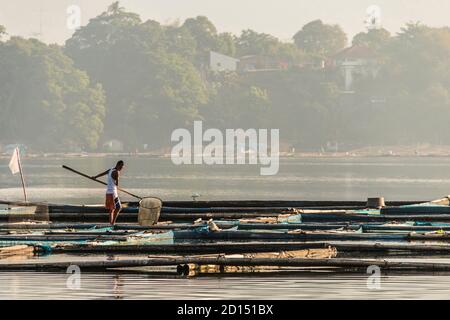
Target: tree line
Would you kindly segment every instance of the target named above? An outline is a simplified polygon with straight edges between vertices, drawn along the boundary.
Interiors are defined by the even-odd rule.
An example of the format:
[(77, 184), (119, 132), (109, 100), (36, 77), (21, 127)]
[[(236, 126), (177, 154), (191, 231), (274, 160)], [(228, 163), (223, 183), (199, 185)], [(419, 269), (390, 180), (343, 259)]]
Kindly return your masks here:
[[(101, 151), (103, 142), (113, 139), (124, 141), (127, 150), (156, 149), (170, 145), (170, 134), (174, 129), (191, 125), (194, 120), (204, 120), (204, 127), (224, 128), (279, 128), (282, 141), (300, 150), (319, 150), (331, 142), (350, 148), (384, 144), (409, 144), (423, 143), (446, 144), (450, 129), (447, 123), (450, 119), (450, 27), (433, 28), (417, 23), (408, 23), (394, 36), (384, 29), (365, 30), (352, 38), (351, 44), (368, 48), (376, 62), (376, 76), (359, 76), (354, 79), (355, 89), (352, 95), (342, 91), (343, 73), (339, 67), (318, 67), (320, 61), (330, 62), (336, 54), (349, 45), (349, 39), (340, 26), (327, 24), (317, 20), (304, 25), (293, 37), (293, 42), (284, 42), (271, 35), (245, 29), (240, 35), (218, 32), (213, 23), (203, 16), (188, 19), (182, 23), (163, 25), (153, 20), (143, 21), (138, 14), (128, 11), (115, 2), (85, 26), (79, 28), (64, 45), (46, 44), (38, 40), (12, 36), (8, 38), (4, 27), (0, 27), (0, 143), (22, 143), (37, 151)], [(287, 68), (264, 72), (212, 72), (208, 67), (210, 50), (233, 57), (254, 55), (285, 62)]]

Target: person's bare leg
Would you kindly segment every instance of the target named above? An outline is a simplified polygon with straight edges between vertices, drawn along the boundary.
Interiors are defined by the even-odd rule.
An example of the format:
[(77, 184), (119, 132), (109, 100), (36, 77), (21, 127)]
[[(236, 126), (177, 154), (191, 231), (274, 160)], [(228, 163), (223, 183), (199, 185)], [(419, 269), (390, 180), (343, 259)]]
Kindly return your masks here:
[(110, 225), (114, 225), (115, 221), (114, 218), (114, 214), (116, 210), (116, 209), (112, 210), (111, 210), (109, 214), (109, 221)]
[(112, 225), (115, 225), (116, 221), (121, 210), (121, 208), (117, 209), (115, 209), (113, 213), (113, 221)]

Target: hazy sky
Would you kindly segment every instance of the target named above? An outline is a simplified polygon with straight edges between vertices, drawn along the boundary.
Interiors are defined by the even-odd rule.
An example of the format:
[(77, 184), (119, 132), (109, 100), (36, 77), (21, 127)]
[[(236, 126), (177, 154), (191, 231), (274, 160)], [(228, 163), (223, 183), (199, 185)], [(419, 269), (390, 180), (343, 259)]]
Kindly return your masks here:
[[(139, 13), (144, 20), (152, 19), (165, 23), (170, 23), (178, 19), (183, 20), (188, 17), (203, 15), (208, 16), (220, 31), (227, 31), (239, 34), (242, 29), (250, 28), (260, 32), (270, 33), (286, 41), (307, 22), (319, 18), (328, 23), (336, 23), (341, 25), (350, 37), (360, 31), (364, 30), (364, 22), (367, 8), (372, 5), (377, 5), (381, 10), (381, 21), (384, 27), (393, 32), (397, 32), (402, 25), (409, 21), (419, 21), (432, 26), (450, 25), (450, 0), (285, 0), (122, 0), (120, 4), (130, 11)], [(42, 31), (41, 39), (46, 42), (56, 42), (63, 43), (73, 32), (66, 27), (67, 15), (66, 10), (71, 5), (78, 5), (81, 9), (82, 25), (86, 24), (88, 20), (102, 12), (114, 0), (0, 0), (0, 24), (5, 26), (10, 35), (21, 35), (26, 37), (37, 36)]]

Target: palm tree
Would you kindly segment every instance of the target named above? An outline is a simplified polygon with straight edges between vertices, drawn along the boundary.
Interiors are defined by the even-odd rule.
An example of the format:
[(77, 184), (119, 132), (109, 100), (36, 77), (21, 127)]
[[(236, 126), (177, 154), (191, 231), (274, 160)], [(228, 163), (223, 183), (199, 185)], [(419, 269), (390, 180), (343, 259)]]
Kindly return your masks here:
[(107, 14), (110, 15), (116, 15), (121, 13), (124, 12), (124, 7), (121, 7), (119, 1), (116, 1), (110, 5), (107, 10)]

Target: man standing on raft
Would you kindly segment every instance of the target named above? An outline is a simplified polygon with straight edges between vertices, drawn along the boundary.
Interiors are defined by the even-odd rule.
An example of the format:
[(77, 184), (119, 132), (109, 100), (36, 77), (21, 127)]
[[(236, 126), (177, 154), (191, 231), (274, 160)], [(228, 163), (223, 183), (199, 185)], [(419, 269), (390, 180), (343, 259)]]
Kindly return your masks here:
[(121, 160), (117, 162), (115, 167), (97, 175), (92, 177), (92, 178), (96, 179), (103, 176), (107, 175), (107, 185), (105, 206), (110, 212), (110, 224), (115, 225), (117, 219), (120, 212), (122, 208), (120, 200), (118, 194), (119, 178), (120, 172), (124, 166), (124, 162)]

